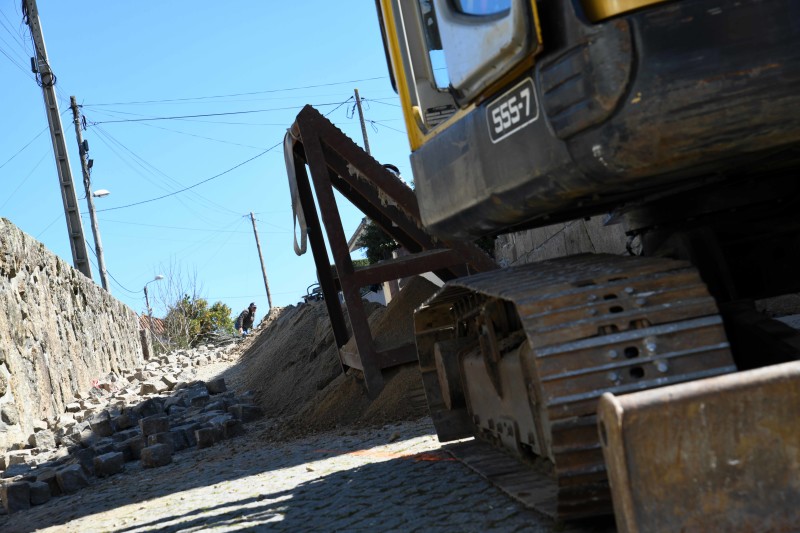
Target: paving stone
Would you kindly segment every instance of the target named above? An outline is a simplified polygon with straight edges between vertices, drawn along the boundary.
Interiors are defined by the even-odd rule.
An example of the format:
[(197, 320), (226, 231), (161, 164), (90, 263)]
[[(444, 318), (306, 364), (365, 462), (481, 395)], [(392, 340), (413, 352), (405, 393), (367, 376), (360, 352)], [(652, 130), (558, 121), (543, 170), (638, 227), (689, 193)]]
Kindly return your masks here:
[(172, 432), (167, 431), (167, 432), (158, 433), (147, 436), (147, 445), (152, 446), (158, 444), (163, 444), (171, 448), (170, 454), (174, 453), (176, 449), (174, 443), (174, 437)]
[(166, 374), (160, 377), (162, 382), (167, 386), (167, 390), (173, 390), (178, 381), (176, 377), (170, 374)]
[(184, 394), (180, 394), (176, 393), (165, 400), (164, 405), (164, 409), (167, 410), (171, 407), (175, 406), (186, 407), (190, 404)]
[(141, 461), (144, 467), (151, 468), (164, 466), (172, 462), (172, 447), (164, 444), (156, 444), (154, 445), (143, 448), (141, 452)]
[(22, 477), (26, 477), (31, 476), (33, 468), (32, 464), (26, 463), (18, 463), (10, 466), (1, 473), (0, 474), (0, 478), (4, 479), (8, 479)]
[(171, 405), (167, 410), (167, 412), (170, 416), (175, 417), (182, 415), (182, 414), (187, 412), (187, 408), (185, 407), (180, 406), (176, 405)]
[(72, 413), (65, 413), (60, 416), (57, 423), (59, 427), (66, 429), (76, 424), (75, 418)]
[(220, 377), (207, 381), (206, 384), (206, 388), (209, 394), (219, 394), (224, 392), (227, 390), (224, 378)]
[(48, 483), (41, 481), (35, 481), (30, 483), (30, 503), (33, 505), (40, 505), (45, 503), (51, 499), (51, 491)]
[(210, 396), (206, 393), (201, 393), (192, 396), (190, 400), (190, 406), (197, 408), (205, 406), (210, 400)]
[(222, 436), (221, 429), (216, 427), (208, 427), (195, 430), (195, 436), (197, 443), (197, 447), (201, 449), (209, 447), (220, 441)]
[(215, 414), (215, 416), (209, 418), (207, 421), (210, 424), (221, 427), (225, 422), (233, 418), (231, 414), (227, 413), (217, 412), (220, 414)]
[(175, 427), (170, 431), (181, 432), (183, 439), (186, 443), (187, 447), (193, 447), (197, 445), (197, 442), (195, 434), (195, 430), (199, 428), (199, 424), (195, 423), (190, 423)]
[(17, 425), (19, 422), (19, 414), (17, 409), (15, 405), (10, 403), (0, 405), (0, 420), (4, 423), (8, 425)]
[(131, 456), (133, 460), (137, 460), (141, 459), (141, 453), (142, 449), (146, 446), (145, 438), (140, 435), (139, 436), (133, 437), (122, 443), (125, 447), (126, 445), (130, 451)]
[(82, 447), (87, 448), (92, 447), (100, 439), (91, 428), (86, 428), (80, 432), (79, 439), (79, 443)]
[(31, 434), (28, 441), (31, 446), (42, 449), (51, 449), (56, 447), (55, 440), (55, 436), (53, 432), (49, 430), (43, 430)]
[(94, 469), (96, 477), (107, 477), (118, 473), (123, 470), (125, 461), (123, 453), (117, 452), (109, 452), (94, 458)]
[(155, 398), (149, 398), (133, 407), (133, 411), (139, 416), (143, 418), (156, 415), (163, 413), (163, 403)]
[(246, 423), (256, 420), (263, 417), (263, 411), (255, 405), (245, 404), (237, 404), (229, 407), (228, 412), (235, 418), (241, 420)]
[(213, 411), (225, 411), (227, 408), (226, 401), (212, 401), (202, 408), (204, 412)]
[(63, 467), (56, 472), (57, 480), (62, 493), (67, 494), (72, 494), (89, 485), (89, 481), (83, 468), (80, 464), (74, 464)]
[(49, 493), (52, 497), (61, 495), (62, 493), (60, 486), (57, 479), (57, 470), (48, 468), (38, 473), (36, 480), (38, 482), (42, 482), (47, 484), (49, 488)]
[(114, 432), (109, 412), (106, 409), (97, 413), (88, 419), (92, 432), (99, 437), (106, 437), (111, 436)]
[(10, 468), (11, 466), (20, 464), (24, 464), (30, 459), (31, 455), (30, 450), (14, 450), (7, 453), (5, 457), (6, 468)]
[(234, 419), (228, 419), (222, 424), (224, 437), (227, 439), (239, 436), (245, 434), (244, 426), (240, 420)]
[(112, 424), (116, 429), (118, 431), (128, 429), (132, 427), (136, 426), (137, 422), (136, 417), (130, 413), (124, 412), (117, 416), (112, 419)]
[(139, 394), (146, 395), (159, 394), (168, 390), (167, 385), (160, 381), (149, 380), (142, 383), (140, 389)]
[(146, 437), (153, 434), (167, 432), (169, 429), (169, 417), (162, 415), (156, 415), (141, 419), (139, 423), (143, 436)]
[(0, 488), (0, 498), (7, 513), (10, 514), (30, 508), (30, 484), (27, 482), (14, 482), (3, 484)]

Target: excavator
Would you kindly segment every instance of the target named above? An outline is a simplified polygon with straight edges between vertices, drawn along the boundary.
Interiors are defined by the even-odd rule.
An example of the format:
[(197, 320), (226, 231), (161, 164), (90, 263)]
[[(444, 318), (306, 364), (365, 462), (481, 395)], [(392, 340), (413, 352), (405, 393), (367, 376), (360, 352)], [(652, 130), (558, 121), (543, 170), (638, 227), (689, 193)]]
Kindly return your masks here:
[(416, 349), (428, 404), (439, 439), (445, 443), (474, 436), (549, 480), (549, 490), (518, 482), (515, 492), (529, 496), (564, 520), (614, 514), (619, 531), (800, 531), (800, 362), (800, 339), (795, 330), (760, 313), (755, 303), (800, 291), (800, 38), (800, 2), (793, 0), (375, 0), (390, 74), (404, 113), (421, 225), (436, 239), (464, 242), (601, 215), (609, 223), (624, 224), (628, 255), (588, 253), (454, 277), (414, 313)]

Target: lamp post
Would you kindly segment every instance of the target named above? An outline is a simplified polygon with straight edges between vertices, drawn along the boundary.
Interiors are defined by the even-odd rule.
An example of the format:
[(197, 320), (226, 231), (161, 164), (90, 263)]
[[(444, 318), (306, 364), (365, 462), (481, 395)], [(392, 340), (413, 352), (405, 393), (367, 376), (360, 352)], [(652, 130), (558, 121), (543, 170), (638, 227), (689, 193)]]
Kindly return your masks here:
[(150, 283), (161, 280), (165, 277), (160, 274), (155, 276), (152, 280), (148, 281), (144, 286), (144, 292), (146, 303), (146, 308), (148, 315), (148, 329), (152, 330), (152, 310), (149, 305), (149, 301), (147, 287)]

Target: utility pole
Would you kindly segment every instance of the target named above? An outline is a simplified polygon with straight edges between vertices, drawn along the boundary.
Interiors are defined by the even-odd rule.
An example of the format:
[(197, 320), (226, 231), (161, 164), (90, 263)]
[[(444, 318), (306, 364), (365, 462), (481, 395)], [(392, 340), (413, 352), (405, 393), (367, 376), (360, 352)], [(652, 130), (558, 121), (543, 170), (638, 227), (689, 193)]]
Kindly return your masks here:
[(368, 141), (367, 132), (364, 119), (361, 101), (357, 87), (355, 90), (355, 98), (361, 126), (364, 143), (364, 148), (367, 153), (370, 154), (369, 142)]
[(271, 295), (268, 282), (267, 275), (263, 258), (258, 234), (257, 231), (255, 218), (253, 212), (250, 212), (250, 217), (252, 222), (254, 234), (263, 275), (266, 290), (268, 301), (269, 310), (271, 311), (272, 305)]
[(79, 153), (87, 203), (89, 211), (91, 226), (93, 234), (98, 265), (102, 286), (106, 291), (110, 292), (105, 265), (101, 238), (97, 222), (96, 217), (90, 180), (90, 168), (88, 162), (88, 148), (82, 137), (80, 114), (75, 95), (71, 96), (70, 100), (77, 141), (79, 148)]
[(45, 106), (48, 119), (65, 213), (74, 266), (78, 270), (92, 280), (92, 276), (74, 184), (70, 167), (67, 149), (62, 126), (55, 88), (56, 79), (49, 65), (35, 0), (23, 0), (23, 10), (26, 24), (29, 26), (34, 44), (36, 57), (32, 59), (32, 68), (37, 74), (43, 93)]

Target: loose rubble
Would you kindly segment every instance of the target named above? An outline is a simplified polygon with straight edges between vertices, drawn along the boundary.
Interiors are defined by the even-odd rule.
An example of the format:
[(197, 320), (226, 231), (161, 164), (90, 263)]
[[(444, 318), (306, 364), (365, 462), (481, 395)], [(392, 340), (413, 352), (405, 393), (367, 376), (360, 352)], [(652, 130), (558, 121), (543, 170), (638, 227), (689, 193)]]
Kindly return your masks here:
[(0, 514), (9, 514), (41, 505), (62, 494), (72, 494), (92, 484), (94, 478), (105, 478), (124, 471), (126, 463), (138, 460), (144, 468), (157, 468), (171, 463), (173, 453), (190, 448), (206, 448), (244, 433), (244, 424), (262, 417), (262, 411), (254, 402), (254, 393), (248, 392), (238, 395), (227, 388), (224, 378), (219, 377), (204, 381), (197, 379), (197, 369), (210, 363), (232, 361), (237, 355), (232, 344), (225, 346), (204, 346), (191, 350), (180, 350), (150, 361), (123, 377), (113, 373), (93, 382), (93, 387), (67, 404), (65, 412), (57, 418), (38, 421), (27, 443), (19, 443), (0, 455)]

